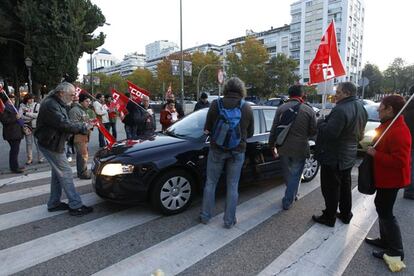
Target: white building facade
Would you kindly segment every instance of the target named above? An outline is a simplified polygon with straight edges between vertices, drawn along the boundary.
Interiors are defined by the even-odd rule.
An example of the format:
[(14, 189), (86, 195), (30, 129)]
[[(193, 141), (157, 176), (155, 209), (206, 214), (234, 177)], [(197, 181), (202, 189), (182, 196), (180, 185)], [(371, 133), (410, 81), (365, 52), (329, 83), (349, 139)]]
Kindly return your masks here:
[(173, 42), (166, 40), (159, 40), (146, 45), (145, 48), (145, 54), (148, 60), (151, 60), (159, 58), (161, 56), (165, 56), (170, 54), (179, 50), (179, 48), (177, 44)]
[(248, 36), (256, 38), (259, 41), (265, 46), (271, 58), (277, 55), (277, 53), (283, 53), (289, 57), (289, 45), (290, 25), (284, 25), (283, 27), (275, 28), (271, 27), (271, 29), (266, 31), (260, 32), (254, 32), (251, 30), (246, 30), (246, 36), (230, 39), (227, 44), (223, 45), (222, 48), (223, 55), (226, 56), (230, 52), (235, 51), (237, 44), (243, 44)]
[(309, 82), (309, 66), (316, 53), (322, 36), (330, 22), (334, 19), (337, 34), (338, 50), (347, 73), (347, 75), (336, 80), (341, 81), (350, 81), (357, 83), (361, 76), (362, 66), (362, 56), (363, 36), (365, 9), (363, 0), (302, 0), (294, 2), (291, 6), (291, 13), (292, 19), (290, 27), (290, 43), (289, 47), (290, 53), (290, 57), (297, 60), (300, 64), (297, 69), (296, 73), (301, 76), (301, 82)]
[[(119, 62), (118, 61), (116, 57), (112, 55), (109, 51), (103, 48), (100, 51), (92, 55), (92, 70), (95, 72), (97, 68), (102, 68), (109, 67), (114, 65)], [(90, 57), (87, 61), (87, 73), (89, 74), (91, 71), (91, 61)]]
[(124, 58), (121, 62), (117, 63), (114, 65), (107, 67), (96, 68), (93, 72), (100, 72), (106, 74), (106, 75), (119, 74), (122, 76), (126, 76), (130, 75), (133, 71), (139, 68), (145, 68), (146, 56), (142, 54), (139, 54), (135, 52), (136, 53), (131, 53), (124, 56)]

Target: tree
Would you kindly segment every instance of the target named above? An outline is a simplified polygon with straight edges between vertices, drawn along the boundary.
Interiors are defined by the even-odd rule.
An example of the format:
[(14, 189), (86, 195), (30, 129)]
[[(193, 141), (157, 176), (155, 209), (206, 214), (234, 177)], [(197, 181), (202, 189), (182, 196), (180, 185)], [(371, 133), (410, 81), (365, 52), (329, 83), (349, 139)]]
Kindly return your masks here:
[[(106, 75), (103, 73), (95, 73), (94, 76), (99, 78), (100, 82), (100, 84), (96, 86), (96, 93), (109, 94), (110, 94), (112, 89), (116, 89), (118, 91), (123, 93), (127, 92), (127, 84), (125, 79), (119, 74)], [(85, 89), (89, 89), (90, 87), (85, 85)]]
[[(157, 76), (160, 83), (161, 94), (164, 95), (170, 83), (171, 84), (173, 93), (179, 97), (181, 92), (180, 74), (176, 76), (172, 75), (171, 68), (171, 60), (181, 60), (181, 53), (174, 53), (169, 56), (165, 58), (162, 62), (157, 65)], [(184, 90), (187, 96), (190, 86), (191, 81), (193, 76), (185, 76), (184, 81)], [(188, 53), (184, 53), (184, 61), (191, 61), (191, 55)]]
[(272, 58), (267, 66), (267, 86), (264, 94), (268, 97), (277, 95), (278, 94), (286, 94), (289, 87), (301, 79), (293, 72), (298, 65), (297, 61), (288, 57), (282, 53), (278, 53), (277, 56)]
[(269, 60), (269, 56), (266, 49), (261, 42), (252, 37), (247, 37), (244, 44), (237, 44), (235, 52), (232, 52), (227, 55), (227, 59), (229, 64), (227, 72), (228, 76), (236, 76), (244, 81), (250, 95), (261, 95), (265, 94), (267, 81), (266, 64)]
[(402, 87), (404, 80), (403, 72), (405, 64), (405, 61), (401, 58), (395, 58), (394, 60), (388, 68), (384, 71), (384, 75), (386, 79), (386, 85), (388, 89), (389, 90), (392, 86), (392, 91), (395, 92), (399, 92)]
[(91, 34), (98, 26), (102, 26), (105, 22), (105, 18), (98, 7), (87, 0), (51, 0), (47, 1), (39, 0), (2, 0), (2, 4), (5, 8), (0, 14), (0, 39), (5, 43), (0, 46), (3, 53), (10, 53), (13, 58), (6, 60), (2, 59), (0, 68), (12, 68), (17, 65), (17, 72), (11, 72), (3, 69), (0, 73), (10, 77), (14, 76), (20, 82), (25, 80), (26, 73), (24, 66), (24, 60), (28, 55), (33, 61), (33, 77), (34, 83), (46, 84), (48, 86), (53, 86), (60, 80), (64, 73), (69, 74), (74, 80), (78, 76), (77, 63), (83, 52), (93, 49), (103, 44), (105, 36), (101, 32), (95, 39)]
[(364, 97), (374, 97), (375, 94), (382, 93), (383, 77), (384, 79), (383, 75), (376, 64), (372, 64), (368, 62), (364, 67), (362, 71), (362, 76), (367, 78), (369, 81), (369, 85), (365, 88), (364, 93)]
[[(190, 87), (191, 91), (197, 92), (197, 80), (198, 76), (200, 76), (199, 81), (200, 88), (200, 92), (210, 92), (218, 89), (217, 71), (221, 66), (221, 64), (219, 56), (212, 52), (208, 52), (205, 54), (201, 52), (195, 52), (192, 56), (192, 61), (193, 75), (192, 82)], [(200, 75), (200, 73), (203, 68), (203, 70)]]

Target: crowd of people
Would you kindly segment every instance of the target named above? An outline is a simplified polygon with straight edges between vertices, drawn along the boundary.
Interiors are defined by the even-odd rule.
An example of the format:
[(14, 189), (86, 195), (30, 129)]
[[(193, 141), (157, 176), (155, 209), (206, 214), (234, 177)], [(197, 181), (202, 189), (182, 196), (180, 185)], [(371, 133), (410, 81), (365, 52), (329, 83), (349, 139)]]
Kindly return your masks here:
[[(89, 137), (94, 126), (93, 119), (99, 120), (116, 139), (118, 116), (124, 124), (127, 139), (144, 139), (153, 135), (156, 129), (155, 113), (149, 103), (149, 96), (144, 96), (139, 104), (130, 100), (126, 107), (127, 113), (119, 112), (114, 106), (112, 96), (97, 93), (94, 98), (88, 94), (76, 95), (74, 85), (63, 81), (45, 97), (41, 103), (34, 101), (33, 95), (27, 94), (17, 109), (14, 96), (1, 94), (4, 109), (0, 116), (3, 127), (3, 137), (10, 145), (9, 163), (11, 172), (18, 173), (25, 171), (18, 164), (20, 142), (24, 138), (26, 142), (27, 166), (33, 163), (33, 143), (37, 149), (36, 160), (40, 163), (47, 159), (51, 167), (51, 193), (47, 205), (49, 211), (68, 210), (71, 215), (80, 216), (92, 212), (92, 207), (84, 206), (80, 197), (74, 186), (72, 171), (66, 154), (68, 145), (73, 148), (76, 155), (77, 176), (81, 179), (91, 179), (91, 174), (87, 169)], [(317, 223), (334, 228), (337, 219), (348, 225), (352, 219), (351, 169), (356, 165), (358, 144), (363, 137), (368, 114), (356, 95), (357, 90), (353, 82), (338, 83), (335, 96), (336, 105), (327, 116), (317, 120), (315, 112), (304, 100), (304, 88), (300, 85), (292, 85), (288, 91), (289, 99), (277, 109), (269, 136), (269, 144), (275, 159), (280, 157), (286, 188), (281, 204), (284, 210), (292, 208), (297, 198), (306, 158), (310, 157), (309, 138), (316, 136), (315, 157), (321, 165), (320, 178), (322, 195), (325, 202), (325, 208), (320, 215), (313, 215), (312, 219)], [(376, 147), (368, 147), (367, 154), (373, 157), (376, 192), (375, 205), (379, 218), (380, 238), (365, 238), (366, 242), (382, 249), (373, 253), (374, 257), (383, 258), (385, 254), (405, 258), (399, 225), (393, 213), (393, 208), (399, 189), (406, 188), (403, 197), (414, 200), (413, 168), (411, 164), (414, 154), (412, 147), (414, 126), (414, 103), (409, 104), (403, 115), (399, 115), (405, 104), (405, 99), (398, 95), (391, 95), (382, 100), (378, 110), (381, 123), (377, 130), (380, 135), (388, 129)], [(251, 106), (244, 101), (246, 89), (242, 80), (234, 76), (225, 83), (222, 97), (209, 104), (206, 94), (202, 94), (194, 110), (209, 108), (204, 129), (206, 135), (210, 135), (210, 149), (208, 157), (202, 205), (199, 218), (201, 223), (208, 224), (214, 212), (216, 188), (221, 174), (226, 171), (227, 194), (224, 216), (224, 228), (231, 228), (237, 223), (236, 212), (239, 180), (245, 156), (247, 139), (253, 135), (254, 121)], [(160, 122), (163, 131), (185, 116), (183, 108), (170, 92), (160, 112)], [(106, 144), (104, 136), (99, 132), (99, 146), (103, 148)], [(66, 193), (68, 204), (61, 201), (62, 189)]]

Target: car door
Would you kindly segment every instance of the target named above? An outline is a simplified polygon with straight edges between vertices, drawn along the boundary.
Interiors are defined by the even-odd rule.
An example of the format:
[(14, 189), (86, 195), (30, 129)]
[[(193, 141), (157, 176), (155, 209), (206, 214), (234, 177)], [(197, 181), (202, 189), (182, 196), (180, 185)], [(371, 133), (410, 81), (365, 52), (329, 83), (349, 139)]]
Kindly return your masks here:
[(268, 143), (270, 131), (271, 129), (276, 112), (276, 109), (263, 108), (261, 110), (262, 128), (262, 132), (260, 136), (261, 140), (259, 149), (260, 153), (258, 152), (262, 158), (262, 163), (258, 165), (263, 178), (268, 178), (276, 176), (281, 174), (282, 170), (281, 171), (280, 160), (281, 159), (273, 157), (272, 148)]

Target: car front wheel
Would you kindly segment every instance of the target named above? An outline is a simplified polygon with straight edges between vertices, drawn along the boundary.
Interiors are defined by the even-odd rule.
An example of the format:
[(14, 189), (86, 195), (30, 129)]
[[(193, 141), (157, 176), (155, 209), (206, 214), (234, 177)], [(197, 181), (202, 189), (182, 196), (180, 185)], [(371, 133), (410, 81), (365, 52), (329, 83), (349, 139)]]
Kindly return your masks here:
[(309, 182), (317, 175), (319, 168), (319, 163), (314, 157), (313, 153), (311, 153), (310, 157), (306, 159), (304, 168), (302, 176), (302, 182)]
[(151, 201), (154, 207), (163, 213), (163, 214), (170, 215), (179, 213), (185, 210), (191, 203), (195, 190), (194, 185), (194, 181), (191, 175), (186, 172), (182, 170), (177, 169), (165, 173), (155, 181), (153, 191), (152, 189)]

